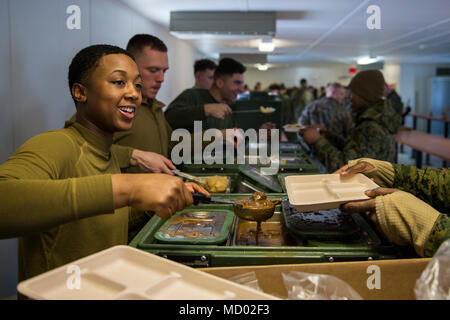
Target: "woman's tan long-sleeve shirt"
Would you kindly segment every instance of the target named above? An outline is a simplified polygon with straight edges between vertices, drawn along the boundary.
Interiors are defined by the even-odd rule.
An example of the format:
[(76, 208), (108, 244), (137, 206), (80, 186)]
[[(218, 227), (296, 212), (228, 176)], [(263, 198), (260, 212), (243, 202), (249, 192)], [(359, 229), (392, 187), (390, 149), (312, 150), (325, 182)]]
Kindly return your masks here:
[(51, 131), (35, 136), (23, 144), (0, 168), (0, 238), (19, 237), (19, 281), (23, 280), (112, 246), (127, 243), (128, 217), (128, 206), (114, 211), (111, 174), (120, 173), (118, 158), (110, 150), (111, 142), (84, 127), (78, 123), (72, 123), (67, 128)]

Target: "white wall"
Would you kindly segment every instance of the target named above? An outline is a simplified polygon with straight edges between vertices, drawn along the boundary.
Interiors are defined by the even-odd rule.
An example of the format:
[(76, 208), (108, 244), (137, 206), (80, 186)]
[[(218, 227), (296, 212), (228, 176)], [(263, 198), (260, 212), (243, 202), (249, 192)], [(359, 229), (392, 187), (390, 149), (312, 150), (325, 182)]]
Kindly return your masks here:
[[(423, 114), (428, 114), (431, 110), (431, 79), (436, 76), (436, 69), (439, 67), (443, 67), (450, 68), (450, 64), (401, 64), (400, 75), (400, 81), (401, 85), (399, 93), (404, 103), (410, 105), (412, 109), (412, 112)], [(424, 131), (426, 129), (426, 125), (425, 121), (419, 121), (417, 123), (417, 128)], [(408, 116), (406, 124), (408, 126), (412, 126), (412, 120)]]
[(2, 143), (0, 143), (0, 163), (6, 160), (7, 156), (12, 153), (14, 146), (13, 142), (14, 142), (12, 133), (13, 131), (13, 123), (12, 119), (13, 109), (10, 104), (11, 98), (10, 91), (11, 93), (11, 86), (10, 79), (11, 75), (10, 58), (10, 39), (8, 9), (8, 0), (0, 0), (0, 63), (3, 77), (0, 77), (0, 108), (4, 108), (2, 115), (0, 118), (0, 135), (2, 138)]
[[(7, 0), (0, 0), (0, 64), (3, 76), (0, 79), (0, 106), (3, 115), (0, 118), (0, 134), (2, 138), (0, 145), (0, 163), (4, 162), (14, 149), (13, 120), (14, 109), (11, 103), (11, 84), (10, 47), (9, 10), (9, 4)], [(15, 294), (15, 288), (17, 281), (17, 239), (8, 239), (6, 240), (0, 240), (0, 298), (10, 296)]]
[(401, 64), (401, 87), (400, 92), (405, 101), (410, 100), (411, 107), (418, 113), (428, 113), (431, 109), (431, 79), (436, 76), (436, 69), (439, 67), (443, 67), (450, 68), (450, 64)]
[[(79, 50), (91, 44), (104, 43), (125, 47), (129, 38), (136, 33), (150, 33), (159, 37), (168, 45), (170, 69), (167, 74), (166, 80), (157, 98), (167, 104), (184, 89), (193, 85), (193, 62), (201, 56), (196, 50), (185, 42), (174, 38), (162, 27), (144, 18), (139, 14), (115, 0), (0, 0), (0, 62), (2, 73), (0, 80), (0, 132), (1, 136), (0, 151), (0, 163), (4, 162), (21, 144), (34, 135), (53, 129), (62, 127), (64, 123), (75, 111), (70, 95), (67, 83), (67, 74), (70, 61)], [(0, 297), (14, 295), (17, 276), (17, 239), (0, 240)], [(73, 3), (81, 8), (81, 30), (67, 30), (66, 25), (66, 8)]]
[(342, 83), (343, 85), (347, 85), (351, 78), (348, 70), (353, 65), (337, 63), (306, 63), (299, 65), (293, 65), (285, 67), (267, 69), (267, 71), (260, 71), (249, 66), (244, 76), (245, 83), (248, 84), (251, 90), (258, 81), (262, 83), (262, 87), (265, 88), (274, 82), (279, 83), (283, 82), (286, 87), (299, 86), (300, 79), (304, 78), (308, 80), (308, 84), (316, 87), (325, 86), (327, 82), (332, 82), (336, 81)]

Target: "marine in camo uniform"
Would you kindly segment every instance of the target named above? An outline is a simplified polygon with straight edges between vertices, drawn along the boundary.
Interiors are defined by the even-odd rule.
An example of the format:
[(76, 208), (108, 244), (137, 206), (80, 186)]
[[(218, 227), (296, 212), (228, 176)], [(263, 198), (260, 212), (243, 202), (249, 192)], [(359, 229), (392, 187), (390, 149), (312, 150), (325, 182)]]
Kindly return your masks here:
[(347, 138), (352, 128), (353, 124), (351, 113), (342, 104), (345, 94), (345, 89), (340, 83), (330, 83), (326, 89), (326, 96), (312, 102), (306, 106), (298, 120), (298, 124), (305, 126), (312, 125), (323, 125), (326, 130), (345, 139)]
[(296, 119), (297, 120), (300, 116), (303, 110), (308, 104), (314, 100), (314, 96), (313, 95), (308, 89), (307, 80), (305, 79), (301, 79), (300, 84), (300, 88), (292, 92), (291, 97), (291, 105), (293, 110), (292, 113), (294, 115), (294, 119)]
[(404, 105), (400, 97), (394, 88), (389, 87), (389, 85), (385, 84), (385, 89), (384, 91), (386, 99), (390, 100), (393, 108), (400, 115), (402, 115), (404, 107)]
[(395, 136), (401, 124), (401, 116), (392, 108), (391, 103), (387, 100), (382, 99), (383, 95), (385, 81), (381, 72), (377, 70), (366, 70), (358, 73), (350, 82), (349, 87), (352, 92), (352, 110), (355, 112), (354, 127), (346, 141), (338, 136), (328, 133), (323, 136), (319, 136), (316, 130), (309, 128), (303, 131), (302, 135), (305, 142), (314, 146), (316, 156), (323, 164), (329, 172), (333, 172), (345, 164), (351, 159), (365, 157), (394, 162), (396, 158), (395, 143)]

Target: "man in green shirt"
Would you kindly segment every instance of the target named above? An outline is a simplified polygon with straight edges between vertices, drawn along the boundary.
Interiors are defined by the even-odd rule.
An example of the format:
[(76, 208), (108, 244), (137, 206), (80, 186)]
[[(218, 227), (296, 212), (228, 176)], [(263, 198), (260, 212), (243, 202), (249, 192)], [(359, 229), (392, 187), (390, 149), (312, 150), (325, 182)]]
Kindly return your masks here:
[(136, 112), (141, 102), (141, 78), (133, 56), (121, 48), (107, 45), (94, 45), (81, 50), (74, 58), (69, 68), (69, 85), (77, 110), (75, 122), (68, 123), (64, 129), (52, 130), (29, 139), (0, 167), (0, 238), (19, 237), (19, 281), (29, 278), (112, 246), (127, 244), (129, 206), (142, 211), (150, 211), (165, 219), (193, 203), (191, 192), (197, 191), (209, 194), (202, 188), (193, 184), (185, 184), (178, 178), (162, 174), (120, 174), (120, 167), (123, 162), (111, 148), (114, 131), (130, 130)]
[(167, 120), (173, 129), (183, 128), (188, 130), (190, 133), (194, 133), (194, 121), (202, 121), (202, 129), (205, 130), (212, 128), (221, 129), (233, 128), (232, 110), (229, 106), (235, 102), (239, 93), (243, 92), (243, 84), (244, 86), (243, 73), (247, 70), (242, 64), (231, 58), (222, 58), (215, 71), (214, 78), (214, 83), (210, 89), (203, 89), (191, 88), (184, 91), (170, 103), (165, 113)]
[(212, 60), (206, 59), (201, 59), (194, 62), (194, 71), (195, 83), (194, 88), (198, 88), (209, 89), (211, 88), (214, 81), (214, 73), (217, 66)]

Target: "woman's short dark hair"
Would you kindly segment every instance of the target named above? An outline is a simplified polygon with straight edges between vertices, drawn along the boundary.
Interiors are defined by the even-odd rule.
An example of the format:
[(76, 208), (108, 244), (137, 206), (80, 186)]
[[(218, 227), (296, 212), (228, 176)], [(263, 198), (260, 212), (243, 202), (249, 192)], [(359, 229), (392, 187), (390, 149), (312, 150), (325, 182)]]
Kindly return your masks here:
[(220, 60), (219, 64), (216, 69), (214, 75), (215, 78), (217, 78), (224, 75), (231, 76), (236, 73), (238, 73), (242, 74), (246, 71), (246, 67), (244, 65), (237, 61), (231, 58), (224, 58)]
[(72, 86), (76, 83), (82, 83), (86, 81), (90, 74), (94, 69), (98, 67), (100, 59), (104, 56), (112, 54), (123, 54), (129, 56), (135, 62), (135, 58), (130, 53), (123, 49), (119, 47), (110, 45), (102, 44), (97, 45), (92, 45), (83, 49), (76, 54), (71, 63), (69, 67), (68, 77), (69, 87), (72, 97), (72, 98), (76, 104), (76, 102), (72, 94)]

